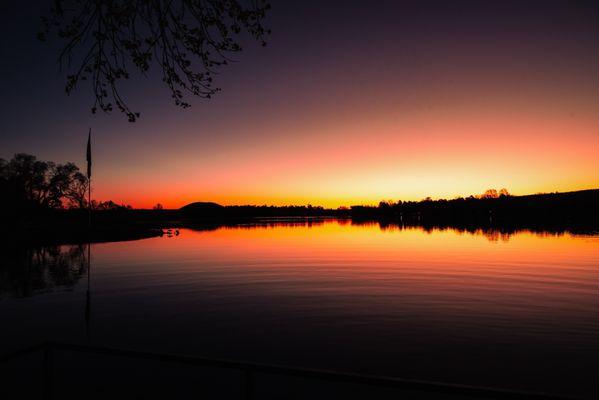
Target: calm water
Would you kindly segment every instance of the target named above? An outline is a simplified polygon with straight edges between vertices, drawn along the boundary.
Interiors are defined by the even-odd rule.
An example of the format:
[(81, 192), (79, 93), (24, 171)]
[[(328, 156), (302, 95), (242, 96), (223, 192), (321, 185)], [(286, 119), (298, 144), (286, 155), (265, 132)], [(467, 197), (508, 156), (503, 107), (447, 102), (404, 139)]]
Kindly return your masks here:
[(441, 381), (587, 395), (599, 392), (595, 374), (599, 371), (599, 236), (584, 236), (520, 233), (510, 235), (390, 228), (331, 220), (318, 223), (225, 228), (208, 231), (181, 230), (178, 236), (91, 245), (91, 317), (87, 325), (85, 316), (87, 283), (86, 249), (72, 246), (33, 251), (13, 250), (0, 270), (1, 350), (6, 350), (48, 339), (166, 352), (199, 355)]

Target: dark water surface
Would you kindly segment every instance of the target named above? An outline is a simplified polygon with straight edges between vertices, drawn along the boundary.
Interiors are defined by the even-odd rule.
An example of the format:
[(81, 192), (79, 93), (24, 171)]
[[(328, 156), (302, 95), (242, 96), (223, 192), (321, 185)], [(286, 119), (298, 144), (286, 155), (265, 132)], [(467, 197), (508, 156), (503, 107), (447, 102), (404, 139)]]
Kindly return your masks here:
[(181, 230), (179, 236), (91, 245), (91, 314), (86, 324), (87, 247), (67, 246), (45, 249), (8, 251), (0, 271), (1, 352), (49, 339), (151, 351), (187, 354), (438, 381), (584, 395), (599, 394), (596, 377), (599, 370), (599, 236), (587, 235), (518, 233), (506, 236), (495, 232), (466, 233), (450, 230), (428, 232), (417, 228), (385, 228), (332, 220), (323, 222), (228, 228), (205, 231)]

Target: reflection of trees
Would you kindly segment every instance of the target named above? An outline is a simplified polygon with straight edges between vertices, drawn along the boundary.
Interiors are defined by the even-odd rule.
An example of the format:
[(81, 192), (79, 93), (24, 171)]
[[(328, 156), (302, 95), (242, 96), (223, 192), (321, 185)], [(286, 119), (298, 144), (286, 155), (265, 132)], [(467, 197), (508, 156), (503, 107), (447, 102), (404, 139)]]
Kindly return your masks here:
[[(533, 234), (540, 237), (559, 236), (564, 235), (565, 230), (545, 230), (511, 227), (484, 227), (474, 224), (445, 224), (415, 223), (402, 223), (391, 219), (321, 218), (311, 218), (290, 217), (286, 218), (272, 218), (257, 220), (250, 222), (238, 222), (205, 224), (185, 224), (180, 227), (200, 231), (207, 231), (221, 229), (232, 229), (236, 230), (243, 229), (251, 230), (256, 228), (307, 227), (316, 227), (333, 220), (340, 225), (346, 225), (368, 227), (379, 227), (381, 231), (390, 232), (408, 230), (415, 230), (430, 234), (437, 232), (451, 231), (459, 235), (465, 235), (484, 236), (489, 242), (508, 242), (513, 235), (524, 232)], [(586, 232), (569, 232), (573, 234), (583, 234)]]
[(511, 234), (507, 232), (502, 232), (496, 229), (486, 229), (484, 230), (480, 230), (479, 233), (483, 235), (491, 242), (499, 242), (500, 240), (503, 242), (508, 242)]
[(56, 288), (72, 288), (87, 271), (87, 259), (84, 245), (66, 245), (64, 246), (21, 247), (8, 249), (3, 249), (3, 256), (6, 262), (0, 266), (0, 296), (7, 294), (16, 297), (28, 297), (44, 291), (50, 291)]
[[(257, 228), (274, 228), (285, 227), (289, 228), (294, 227), (310, 227), (323, 225), (327, 219), (325, 218), (315, 218), (290, 217), (286, 218), (271, 218), (246, 222), (217, 223), (185, 224), (183, 227), (197, 231), (208, 231), (220, 229), (233, 229), (237, 230), (242, 229), (251, 230)], [(345, 221), (340, 219), (339, 221)]]
[[(401, 223), (391, 220), (358, 220), (352, 219), (350, 224), (358, 226), (378, 226), (383, 231), (419, 230), (429, 234), (436, 232), (450, 231), (460, 235), (467, 234), (479, 236), (483, 236), (488, 240), (492, 242), (508, 242), (512, 235), (523, 232), (531, 233), (540, 237), (556, 237), (564, 235), (565, 230), (537, 230), (526, 228), (505, 227), (501, 228), (495, 227), (486, 227), (482, 228), (476, 225), (452, 224), (431, 224)], [(569, 232), (573, 234), (584, 234), (585, 232), (577, 233)]]

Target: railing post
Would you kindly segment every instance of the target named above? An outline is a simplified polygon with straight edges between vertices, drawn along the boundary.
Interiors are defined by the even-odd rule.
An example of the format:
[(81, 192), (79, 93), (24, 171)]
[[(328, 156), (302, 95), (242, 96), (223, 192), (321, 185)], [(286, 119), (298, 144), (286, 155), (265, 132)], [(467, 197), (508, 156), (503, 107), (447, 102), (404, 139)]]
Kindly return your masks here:
[(53, 347), (49, 344), (45, 344), (43, 352), (43, 389), (42, 398), (45, 400), (51, 400), (52, 398), (53, 362)]
[(244, 396), (246, 400), (251, 400), (254, 396), (254, 374), (251, 369), (246, 369), (244, 372), (244, 392), (245, 396)]

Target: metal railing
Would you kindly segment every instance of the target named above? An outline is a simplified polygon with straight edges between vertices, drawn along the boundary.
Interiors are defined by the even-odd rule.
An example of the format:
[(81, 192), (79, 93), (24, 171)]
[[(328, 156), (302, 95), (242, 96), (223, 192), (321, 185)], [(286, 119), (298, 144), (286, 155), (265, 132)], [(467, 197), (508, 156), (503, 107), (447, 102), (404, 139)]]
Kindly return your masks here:
[(46, 399), (53, 399), (54, 353), (60, 350), (98, 355), (133, 358), (139, 360), (148, 360), (188, 365), (221, 368), (242, 372), (244, 377), (242, 397), (246, 399), (255, 399), (256, 374), (266, 374), (308, 379), (330, 382), (358, 384), (382, 388), (389, 388), (401, 391), (411, 391), (421, 392), (425, 395), (455, 395), (486, 399), (577, 399), (577, 397), (565, 397), (546, 393), (518, 391), (505, 389), (446, 383), (381, 376), (350, 373), (343, 373), (334, 371), (291, 367), (258, 363), (169, 354), (164, 354), (112, 348), (55, 342), (46, 342), (41, 344), (12, 352), (0, 356), (0, 363), (5, 363), (32, 353), (42, 352), (43, 378), (42, 398)]

